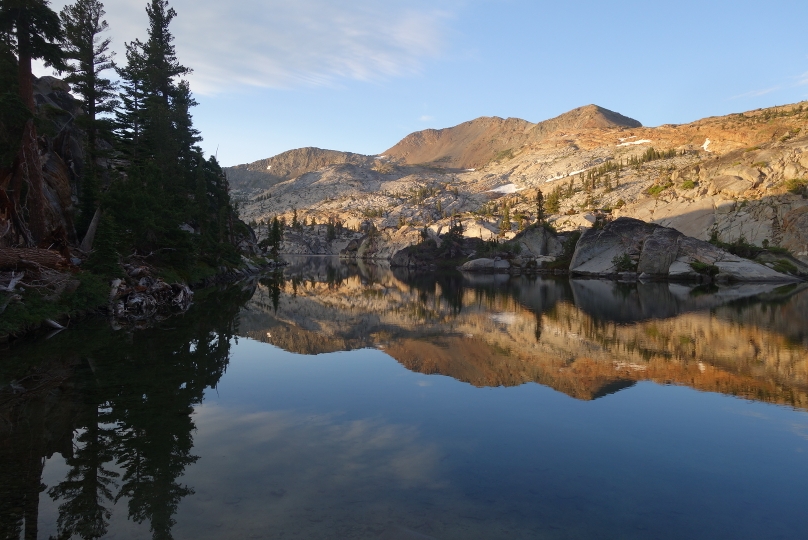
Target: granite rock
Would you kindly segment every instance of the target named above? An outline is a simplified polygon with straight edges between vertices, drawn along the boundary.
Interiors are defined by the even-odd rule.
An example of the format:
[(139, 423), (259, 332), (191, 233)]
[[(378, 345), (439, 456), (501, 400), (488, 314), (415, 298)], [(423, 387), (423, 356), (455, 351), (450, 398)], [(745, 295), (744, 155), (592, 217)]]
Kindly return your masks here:
[(675, 279), (701, 279), (702, 275), (695, 270), (690, 263), (698, 263), (718, 267), (717, 280), (752, 281), (796, 281), (794, 277), (780, 273), (759, 263), (736, 256), (707, 242), (686, 236), (677, 230), (629, 218), (619, 218), (600, 229), (590, 229), (584, 233), (578, 243), (570, 265), (570, 272), (576, 275), (599, 277), (615, 276), (626, 268), (618, 268), (617, 261), (627, 255), (636, 266), (637, 272), (648, 277)]

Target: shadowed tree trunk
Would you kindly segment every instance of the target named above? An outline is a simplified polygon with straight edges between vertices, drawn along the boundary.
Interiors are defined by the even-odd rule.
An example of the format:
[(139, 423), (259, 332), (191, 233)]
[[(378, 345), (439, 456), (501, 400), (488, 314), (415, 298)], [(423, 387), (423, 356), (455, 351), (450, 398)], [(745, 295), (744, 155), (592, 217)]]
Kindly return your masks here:
[[(36, 129), (33, 120), (29, 119), (25, 126), (18, 158), (18, 162), (29, 188), (26, 200), (26, 204), (28, 212), (28, 221), (32, 239), (34, 243), (41, 241), (47, 234), (45, 218), (45, 201), (42, 170), (40, 163)], [(36, 109), (33, 93), (32, 55), (30, 33), (30, 22), (26, 10), (21, 10), (17, 23), (18, 70), (20, 97), (33, 115)]]

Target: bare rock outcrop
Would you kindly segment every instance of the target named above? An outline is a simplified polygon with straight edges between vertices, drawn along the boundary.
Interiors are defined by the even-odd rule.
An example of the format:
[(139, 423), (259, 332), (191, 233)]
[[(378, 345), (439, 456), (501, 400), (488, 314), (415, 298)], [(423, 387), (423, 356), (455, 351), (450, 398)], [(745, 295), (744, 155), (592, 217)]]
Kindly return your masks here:
[(265, 189), (276, 184), (331, 165), (346, 164), (367, 166), (373, 164), (374, 158), (366, 155), (309, 147), (286, 151), (273, 157), (246, 164), (225, 168), (229, 182), (234, 189), (241, 189), (259, 187)]
[(792, 251), (796, 258), (804, 262), (808, 263), (808, 206), (802, 206), (787, 213), (784, 217), (782, 225), (782, 235), (781, 245), (786, 248)]
[(712, 274), (719, 280), (754, 281), (795, 281), (794, 277), (783, 274), (756, 262), (736, 256), (707, 242), (687, 236), (676, 230), (630, 218), (619, 218), (600, 229), (590, 228), (581, 237), (576, 247), (570, 266), (570, 272), (575, 275), (598, 277), (605, 277), (625, 273), (630, 273), (668, 279), (697, 280)]
[(535, 227), (531, 227), (517, 234), (512, 241), (521, 245), (521, 254), (536, 257), (546, 256), (555, 257), (559, 256), (563, 251), (563, 245), (562, 241), (556, 233), (540, 225)]

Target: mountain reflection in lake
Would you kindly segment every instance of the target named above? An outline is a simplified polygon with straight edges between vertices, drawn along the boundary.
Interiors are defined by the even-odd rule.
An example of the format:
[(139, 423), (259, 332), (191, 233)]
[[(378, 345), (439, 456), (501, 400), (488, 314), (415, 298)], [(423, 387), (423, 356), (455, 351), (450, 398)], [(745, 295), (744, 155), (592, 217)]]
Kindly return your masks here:
[(0, 538), (427, 538), (801, 538), (808, 495), (808, 292), (804, 286), (747, 285), (705, 289), (673, 284), (515, 278), (504, 276), (423, 275), (325, 258), (297, 258), (281, 273), (264, 276), (260, 281), (199, 293), (193, 310), (149, 330), (112, 332), (105, 324), (88, 322), (41, 342), (16, 345), (0, 353)]

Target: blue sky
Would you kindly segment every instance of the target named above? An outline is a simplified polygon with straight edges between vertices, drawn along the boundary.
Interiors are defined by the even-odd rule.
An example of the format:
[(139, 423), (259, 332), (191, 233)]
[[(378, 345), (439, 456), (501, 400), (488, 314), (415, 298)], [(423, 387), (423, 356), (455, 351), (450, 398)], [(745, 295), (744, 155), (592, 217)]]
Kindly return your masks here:
[[(481, 116), (519, 117), (536, 122), (592, 102), (634, 118), (651, 127), (808, 99), (808, 40), (805, 33), (808, 2), (794, 0), (639, 2), (491, 0), (172, 0), (178, 15), (172, 27), (181, 61), (195, 70), (190, 82), (200, 104), (193, 116), (204, 137), (203, 148), (226, 165), (255, 161), (296, 147), (311, 146), (373, 154), (382, 152), (412, 131), (450, 126)], [(122, 42), (146, 35), (145, 0), (107, 0), (106, 7), (115, 49), (122, 50)], [(53, 7), (59, 9), (67, 2), (54, 0)]]

